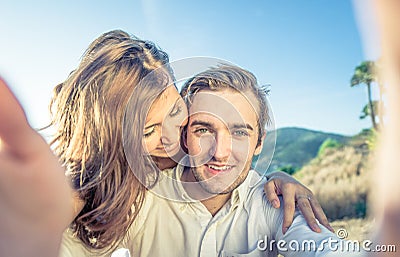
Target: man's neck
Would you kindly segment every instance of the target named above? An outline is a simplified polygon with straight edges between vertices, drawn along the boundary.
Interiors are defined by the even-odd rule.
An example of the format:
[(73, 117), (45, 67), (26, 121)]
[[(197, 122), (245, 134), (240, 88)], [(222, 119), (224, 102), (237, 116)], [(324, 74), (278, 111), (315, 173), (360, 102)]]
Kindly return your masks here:
[[(211, 214), (213, 216), (222, 208), (231, 197), (232, 193), (222, 194), (211, 194), (207, 192), (201, 187), (199, 183), (192, 183), (190, 184), (184, 183), (185, 190), (192, 199), (199, 200), (204, 205)], [(189, 168), (185, 168), (180, 179), (185, 182), (197, 182), (192, 172)]]
[(215, 216), (218, 211), (222, 208), (231, 197), (232, 193), (228, 193), (228, 194), (215, 195), (215, 196), (201, 201), (201, 202), (208, 210), (210, 212), (212, 216)]

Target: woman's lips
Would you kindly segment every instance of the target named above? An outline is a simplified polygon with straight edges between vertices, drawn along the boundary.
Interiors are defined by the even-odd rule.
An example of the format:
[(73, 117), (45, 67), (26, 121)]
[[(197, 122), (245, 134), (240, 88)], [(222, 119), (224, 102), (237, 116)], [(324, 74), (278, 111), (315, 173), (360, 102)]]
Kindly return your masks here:
[(157, 150), (169, 152), (172, 152), (178, 149), (180, 145), (179, 142), (176, 143), (168, 145), (164, 145), (160, 147), (157, 147)]

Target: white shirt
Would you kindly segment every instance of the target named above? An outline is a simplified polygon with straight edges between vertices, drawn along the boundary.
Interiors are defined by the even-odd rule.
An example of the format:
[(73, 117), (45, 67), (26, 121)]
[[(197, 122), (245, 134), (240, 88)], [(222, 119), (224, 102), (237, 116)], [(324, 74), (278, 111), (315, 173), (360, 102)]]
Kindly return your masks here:
[[(285, 256), (364, 256), (360, 252), (346, 253), (335, 251), (330, 251), (328, 243), (333, 240), (337, 240), (342, 243), (333, 233), (321, 226), (322, 232), (317, 234), (310, 229), (301, 215), (297, 211), (293, 223), (284, 236), (282, 232), (283, 210), (273, 208), (264, 195), (263, 185), (265, 181), (254, 171), (250, 171), (244, 182), (232, 192), (232, 197), (213, 218), (210, 213), (202, 203), (190, 198), (183, 187), (180, 180), (183, 170), (182, 165), (165, 172), (155, 189), (147, 192), (143, 206), (120, 248), (112, 254), (112, 257), (129, 256), (135, 257), (140, 256), (190, 257), (195, 256), (203, 257), (224, 256), (277, 256), (278, 252)], [(86, 250), (69, 236), (65, 235), (60, 256), (99, 256)], [(316, 248), (321, 245), (326, 246), (317, 251), (306, 250), (314, 241)], [(298, 251), (293, 251), (297, 246)]]
[[(347, 253), (331, 252), (327, 244), (329, 239), (338, 240), (337, 236), (323, 227), (321, 233), (315, 233), (310, 229), (301, 215), (297, 212), (292, 225), (285, 235), (282, 234), (283, 210), (273, 208), (265, 196), (263, 186), (265, 182), (255, 171), (250, 171), (244, 182), (232, 192), (232, 197), (214, 217), (201, 202), (190, 198), (183, 187), (180, 180), (183, 170), (183, 166), (179, 166), (175, 169), (169, 171), (170, 180), (167, 175), (161, 178), (155, 193), (150, 191), (146, 196), (145, 202), (137, 220), (129, 230), (129, 234), (122, 247), (130, 251), (131, 256), (163, 256), (167, 257), (190, 256), (208, 257), (217, 256), (277, 256), (278, 252), (285, 256), (341, 256)], [(324, 250), (318, 251), (294, 251), (287, 245), (287, 252), (282, 244), (279, 248), (275, 245), (268, 249), (272, 240), (290, 242), (294, 240), (292, 249), (296, 247), (296, 241), (300, 244), (299, 249), (304, 240), (314, 240), (317, 248), (326, 239), (326, 246)], [(177, 200), (169, 200), (162, 196), (167, 195)], [(353, 256), (362, 256), (357, 251)], [(189, 200), (185, 202), (180, 200)]]

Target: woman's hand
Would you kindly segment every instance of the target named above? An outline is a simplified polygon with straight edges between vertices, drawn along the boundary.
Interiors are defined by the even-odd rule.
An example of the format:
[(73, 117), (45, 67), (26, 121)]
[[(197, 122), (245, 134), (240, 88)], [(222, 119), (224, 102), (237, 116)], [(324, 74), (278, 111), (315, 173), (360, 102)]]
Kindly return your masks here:
[(63, 169), (45, 141), (28, 123), (23, 110), (18, 101), (4, 81), (0, 78), (0, 213), (0, 256), (57, 256), (62, 234), (72, 219), (72, 192), (65, 176)]
[(316, 219), (323, 225), (331, 231), (334, 232), (333, 228), (329, 224), (328, 220), (319, 203), (316, 199), (311, 191), (291, 176), (283, 172), (274, 172), (267, 175), (269, 181), (263, 186), (268, 199), (275, 208), (279, 208), (280, 206), (278, 195), (282, 195), (284, 202), (284, 213), (282, 230), (284, 235), (292, 223), (296, 206), (300, 209), (306, 221), (312, 230), (316, 232), (322, 232), (316, 221)]

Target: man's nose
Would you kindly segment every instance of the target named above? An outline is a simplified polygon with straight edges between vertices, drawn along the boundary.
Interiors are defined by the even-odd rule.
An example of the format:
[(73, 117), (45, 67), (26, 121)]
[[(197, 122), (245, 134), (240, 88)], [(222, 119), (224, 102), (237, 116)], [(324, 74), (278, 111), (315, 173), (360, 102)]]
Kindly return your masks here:
[(211, 150), (212, 151), (211, 156), (212, 156), (218, 161), (224, 161), (228, 160), (229, 156), (231, 155), (232, 149), (232, 137), (228, 134), (223, 133), (225, 134), (219, 134), (215, 137), (215, 141), (213, 142), (213, 146)]

